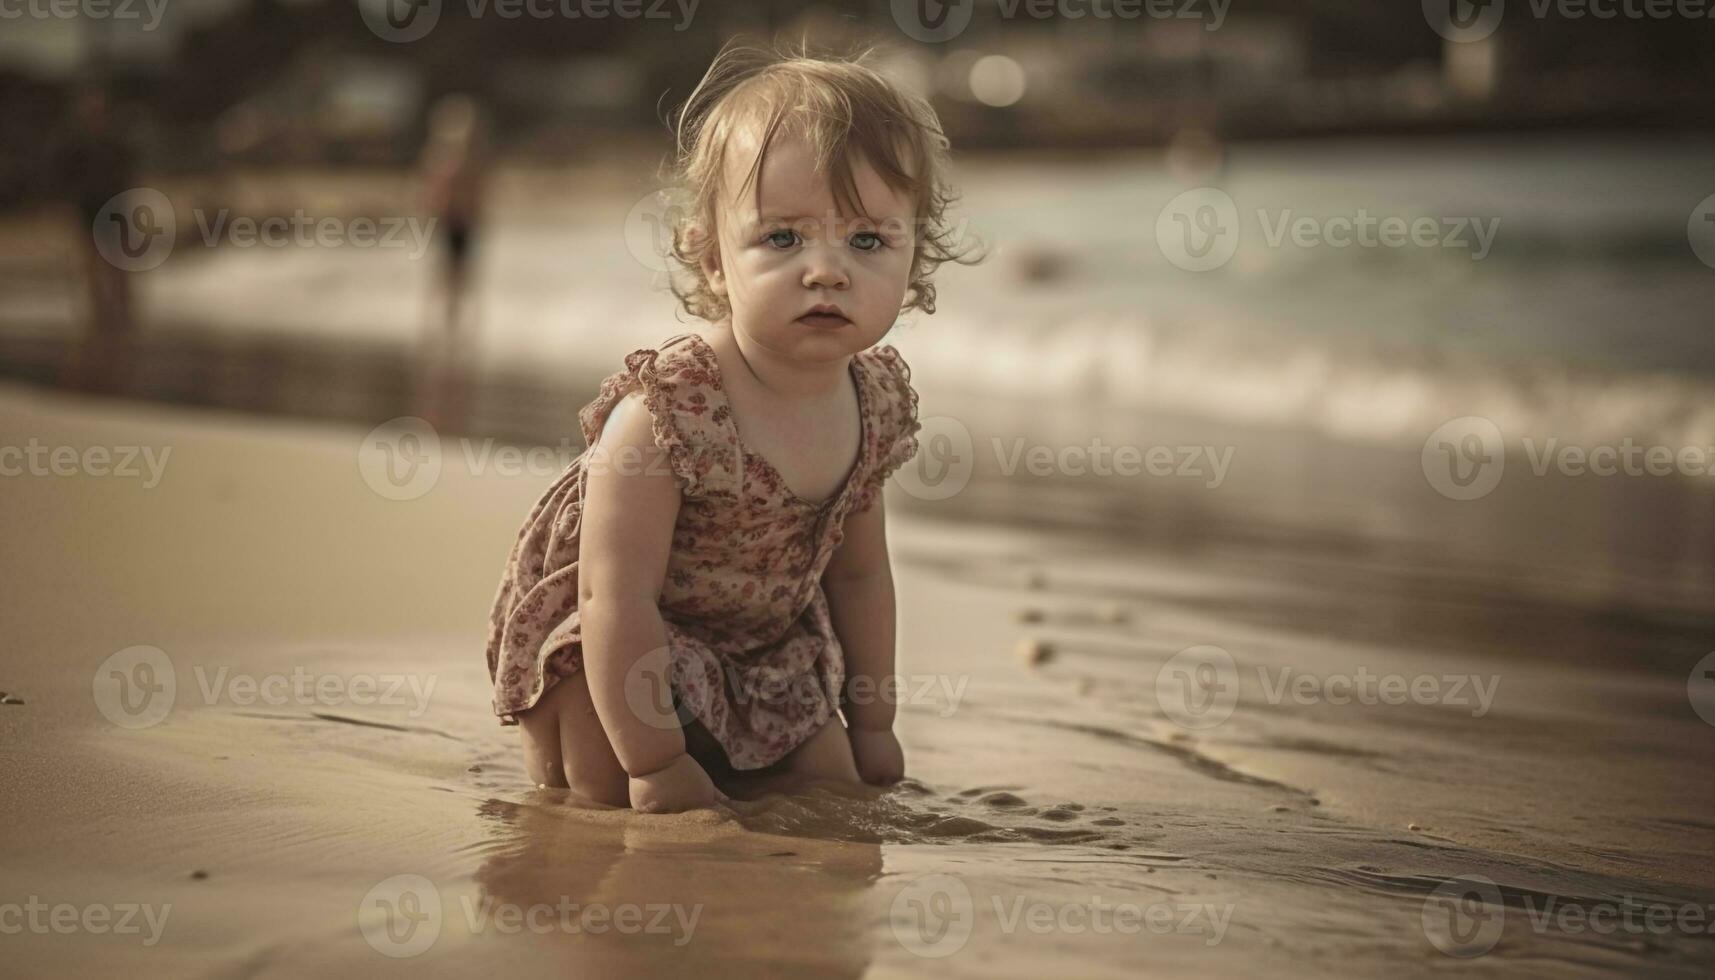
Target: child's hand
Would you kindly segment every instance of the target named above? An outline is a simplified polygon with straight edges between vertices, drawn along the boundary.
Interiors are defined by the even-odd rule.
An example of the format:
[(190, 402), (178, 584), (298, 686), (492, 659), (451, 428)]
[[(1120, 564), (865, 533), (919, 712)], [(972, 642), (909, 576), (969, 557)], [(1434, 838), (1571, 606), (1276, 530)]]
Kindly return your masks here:
[(686, 753), (682, 753), (665, 767), (647, 775), (629, 778), (629, 797), (633, 809), (642, 813), (670, 813), (712, 806), (717, 802), (728, 802), (727, 797), (718, 790), (702, 766)]
[(848, 733), (854, 759), (860, 776), (865, 783), (880, 786), (890, 785), (899, 781), (904, 776), (904, 760), (902, 748), (891, 729), (866, 730), (853, 728)]

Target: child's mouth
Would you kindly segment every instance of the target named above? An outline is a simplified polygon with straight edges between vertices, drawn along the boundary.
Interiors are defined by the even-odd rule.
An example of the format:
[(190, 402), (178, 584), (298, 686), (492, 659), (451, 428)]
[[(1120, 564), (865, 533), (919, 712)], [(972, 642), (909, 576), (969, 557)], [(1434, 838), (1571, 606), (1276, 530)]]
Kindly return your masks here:
[(845, 317), (835, 314), (808, 314), (799, 318), (797, 322), (814, 327), (833, 328), (847, 325), (850, 321)]

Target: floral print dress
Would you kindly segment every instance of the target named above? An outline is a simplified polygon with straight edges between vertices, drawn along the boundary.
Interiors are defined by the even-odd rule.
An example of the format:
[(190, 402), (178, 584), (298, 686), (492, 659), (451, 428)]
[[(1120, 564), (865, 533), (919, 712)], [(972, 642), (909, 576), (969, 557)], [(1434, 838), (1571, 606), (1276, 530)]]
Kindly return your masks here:
[[(917, 401), (905, 362), (892, 346), (881, 346), (850, 358), (863, 432), (857, 459), (841, 489), (820, 504), (795, 496), (769, 462), (742, 446), (712, 346), (697, 334), (683, 334), (625, 357), (625, 369), (603, 380), (598, 396), (578, 414), (586, 446), (594, 446), (610, 411), (625, 395), (638, 388), (652, 417), (654, 441), (664, 449), (682, 496), (659, 606), (669, 639), (672, 693), (682, 720), (693, 716), (719, 742), (735, 770), (768, 767), (806, 740), (835, 714), (845, 679), (844, 657), (819, 578), (842, 538), (846, 515), (877, 504), (885, 478), (917, 452)], [(507, 561), (488, 625), (487, 662), (494, 685), (493, 708), (503, 724), (517, 724), (517, 714), (535, 705), (550, 686), (583, 666), (577, 592), (579, 534), (586, 480), (587, 448), (533, 506)]]

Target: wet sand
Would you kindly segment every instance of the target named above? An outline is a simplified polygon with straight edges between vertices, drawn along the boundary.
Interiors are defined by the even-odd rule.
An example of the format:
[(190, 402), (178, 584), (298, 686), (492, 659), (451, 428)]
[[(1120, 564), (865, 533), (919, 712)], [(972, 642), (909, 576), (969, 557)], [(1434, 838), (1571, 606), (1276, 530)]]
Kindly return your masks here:
[[(45, 476), (3, 479), (7, 642), (0, 688), (24, 703), (2, 705), (4, 903), (55, 906), (144, 906), (165, 917), (157, 935), (47, 926), (0, 935), (11, 973), (58, 976), (119, 969), (179, 975), (558, 975), (584, 968), (624, 974), (1041, 975), (1427, 975), (1472, 968), (1540, 975), (1707, 975), (1715, 953), (1706, 924), (1715, 900), (1715, 729), (1693, 713), (1686, 684), (1711, 632), (1708, 564), (1647, 547), (1591, 561), (1606, 530), (1540, 516), (1563, 536), (1524, 563), (1513, 536), (1536, 538), (1528, 497), (1573, 492), (1557, 515), (1585, 513), (1580, 488), (1511, 483), (1486, 521), (1407, 493), (1318, 491), (1287, 521), (1278, 439), (1200, 432), (1256, 461), (1217, 496), (1172, 486), (976, 480), (949, 508), (890, 489), (890, 530), (900, 597), (900, 668), (911, 690), (898, 724), (912, 780), (885, 795), (817, 788), (715, 811), (656, 818), (585, 807), (524, 781), (515, 731), (493, 723), (480, 651), (487, 606), (516, 523), (549, 477), (474, 474), (450, 462), (420, 498), (388, 500), (359, 474), (362, 429), (88, 400), (12, 386), (0, 391), (7, 442), (171, 448), (160, 480)], [(1437, 700), (1363, 704), (1277, 694), (1286, 676), (1436, 678)], [(176, 679), (170, 712), (148, 727), (122, 727), (163, 702), (112, 685), (113, 654), (142, 644), (160, 649)], [(1213, 715), (1159, 685), (1183, 650), (1212, 647), (1232, 657)], [(1668, 930), (1590, 928), (1581, 914), (1681, 914)], [(1366, 469), (1305, 443), (1285, 457), (1351, 478)], [(1682, 509), (1708, 498), (1694, 488), (1658, 491)], [(120, 674), (161, 689), (131, 661)], [(1355, 520), (1353, 498), (1382, 501)], [(1452, 693), (1455, 676), (1490, 686)]]

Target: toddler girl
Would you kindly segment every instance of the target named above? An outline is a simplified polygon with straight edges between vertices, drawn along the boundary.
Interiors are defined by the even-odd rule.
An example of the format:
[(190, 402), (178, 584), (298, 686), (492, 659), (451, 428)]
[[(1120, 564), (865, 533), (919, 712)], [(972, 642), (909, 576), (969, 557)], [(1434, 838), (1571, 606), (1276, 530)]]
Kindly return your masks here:
[(680, 110), (675, 178), (686, 206), (673, 224), (674, 294), (707, 327), (630, 354), (578, 416), (588, 448), (535, 504), (509, 557), (491, 617), (487, 657), (501, 723), (522, 725), (526, 771), (540, 785), (563, 786), (594, 802), (658, 813), (711, 805), (744, 773), (888, 784), (903, 776), (903, 754), (894, 733), (895, 602), (879, 495), (884, 479), (917, 451), (917, 399), (898, 351), (877, 345), (903, 310), (935, 311), (931, 271), (955, 255), (947, 226), (946, 141), (927, 102), (900, 91), (863, 62), (727, 48)]

